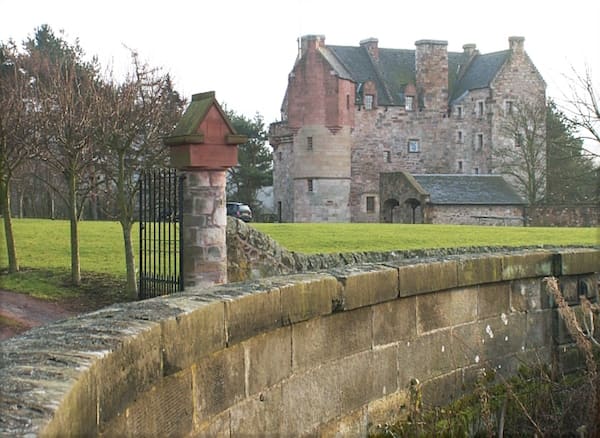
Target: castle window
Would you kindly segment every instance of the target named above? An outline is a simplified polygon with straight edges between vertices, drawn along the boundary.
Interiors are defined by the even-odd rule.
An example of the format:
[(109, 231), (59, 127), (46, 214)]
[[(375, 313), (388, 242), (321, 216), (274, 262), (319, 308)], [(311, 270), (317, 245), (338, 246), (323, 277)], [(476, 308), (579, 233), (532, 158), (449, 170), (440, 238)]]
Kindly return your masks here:
[(462, 173), (463, 169), (463, 161), (458, 161), (458, 171)]
[(463, 143), (464, 141), (463, 135), (463, 131), (459, 130), (458, 132), (457, 130), (457, 142), (459, 143)]
[(513, 101), (509, 100), (505, 101), (505, 115), (512, 115), (513, 113), (514, 106)]
[(313, 192), (314, 190), (314, 188), (313, 179), (308, 179), (307, 182), (307, 191), (309, 192)]
[(307, 137), (307, 149), (308, 151), (312, 151), (313, 149), (313, 137)]
[(413, 111), (414, 109), (414, 97), (412, 96), (406, 96), (405, 99), (405, 110), (408, 111)]
[(477, 104), (477, 117), (481, 118), (484, 116), (485, 108), (484, 101), (478, 101)]
[(375, 196), (367, 196), (366, 199), (366, 209), (367, 213), (374, 213), (375, 211)]
[(350, 96), (348, 93), (346, 96), (346, 109), (349, 110), (350, 108)]
[(364, 105), (366, 110), (371, 110), (373, 109), (374, 97), (372, 94), (366, 94), (364, 98)]
[(280, 150), (278, 153), (278, 160), (281, 161), (282, 159), (282, 153)]
[(479, 168), (477, 167), (475, 167), (473, 171), (474, 174), (479, 174)]
[(411, 153), (416, 153), (420, 152), (420, 144), (418, 139), (410, 139), (408, 142), (408, 152)]
[(484, 138), (482, 133), (478, 133), (480, 134), (477, 134), (477, 149), (480, 150), (484, 147), (483, 146)]
[(388, 163), (391, 163), (391, 151), (387, 150), (385, 151), (384, 152), (384, 161)]
[(463, 107), (459, 105), (460, 106), (456, 106), (456, 115), (459, 119), (463, 117)]

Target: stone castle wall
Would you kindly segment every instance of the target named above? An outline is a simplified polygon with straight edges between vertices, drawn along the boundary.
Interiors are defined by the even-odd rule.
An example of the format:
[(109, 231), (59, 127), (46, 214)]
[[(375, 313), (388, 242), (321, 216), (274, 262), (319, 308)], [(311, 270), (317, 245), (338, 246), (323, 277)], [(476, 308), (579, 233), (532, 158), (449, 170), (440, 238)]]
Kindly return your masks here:
[(531, 226), (593, 227), (600, 227), (600, 206), (595, 205), (543, 205), (528, 207), (526, 211), (528, 223)]
[(511, 376), (523, 362), (540, 361), (558, 364), (562, 372), (581, 366), (580, 358), (546, 291), (543, 277), (558, 276), (568, 301), (578, 309), (578, 292), (597, 302), (600, 251), (592, 249), (563, 249), (450, 257), (349, 266), (324, 272), (289, 276), (191, 290), (181, 294), (113, 306), (89, 314), (40, 327), (3, 343), (0, 366), (1, 391), (0, 434), (6, 436), (268, 436), (367, 436), (372, 425), (393, 421), (403, 416), (411, 382), (420, 381), (424, 404), (441, 405), (471, 389), (481, 368), (493, 369), (501, 377)]

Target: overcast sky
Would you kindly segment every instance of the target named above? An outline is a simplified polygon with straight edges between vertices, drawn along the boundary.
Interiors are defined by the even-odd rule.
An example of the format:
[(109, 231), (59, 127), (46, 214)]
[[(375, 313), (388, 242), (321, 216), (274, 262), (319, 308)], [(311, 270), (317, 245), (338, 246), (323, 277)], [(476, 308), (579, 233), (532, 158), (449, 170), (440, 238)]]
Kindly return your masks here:
[(372, 37), (378, 38), (380, 47), (414, 49), (414, 41), (421, 39), (447, 40), (449, 51), (462, 51), (463, 44), (474, 42), (482, 53), (508, 49), (508, 36), (525, 36), (525, 48), (548, 84), (548, 95), (558, 100), (569, 90), (562, 76), (570, 74), (572, 67), (581, 73), (588, 64), (596, 78), (600, 75), (600, 1), (580, 0), (546, 2), (523, 0), (479, 1), (463, 0), (396, 1), (312, 0), (263, 0), (171, 1), (106, 0), (99, 2), (63, 0), (0, 0), (0, 41), (11, 39), (20, 42), (33, 35), (35, 28), (48, 23), (57, 34), (63, 29), (65, 39), (73, 43), (77, 37), (88, 56), (97, 55), (104, 67), (111, 65), (120, 75), (129, 64), (128, 47), (137, 51), (142, 59), (172, 75), (176, 89), (189, 100), (192, 94), (214, 90), (218, 101), (237, 112), (251, 117), (258, 111), (268, 123), (277, 120), (287, 81), (297, 53), (297, 37), (308, 34), (323, 34), (328, 44), (357, 46), (360, 40)]

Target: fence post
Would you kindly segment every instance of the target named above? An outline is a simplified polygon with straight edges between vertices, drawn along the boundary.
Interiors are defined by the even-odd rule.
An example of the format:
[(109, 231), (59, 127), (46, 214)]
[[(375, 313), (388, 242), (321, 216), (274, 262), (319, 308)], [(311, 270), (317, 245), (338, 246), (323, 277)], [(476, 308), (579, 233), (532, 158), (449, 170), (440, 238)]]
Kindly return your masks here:
[(228, 168), (237, 165), (237, 145), (246, 142), (246, 136), (237, 135), (227, 116), (215, 98), (215, 93), (213, 91), (193, 95), (192, 100), (172, 134), (163, 141), (169, 147), (172, 166), (185, 172), (186, 177), (183, 186), (183, 279), (186, 289), (192, 287), (206, 287), (227, 282), (226, 211), (226, 173)]

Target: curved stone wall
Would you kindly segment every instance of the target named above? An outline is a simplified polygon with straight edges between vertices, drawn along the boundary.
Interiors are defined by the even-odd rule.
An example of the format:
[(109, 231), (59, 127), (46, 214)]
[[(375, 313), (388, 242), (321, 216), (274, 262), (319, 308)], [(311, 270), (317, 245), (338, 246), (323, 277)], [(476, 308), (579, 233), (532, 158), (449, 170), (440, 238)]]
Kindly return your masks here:
[(0, 436), (216, 436), (267, 435), (294, 436), (310, 434), (366, 436), (369, 426), (401, 417), (409, 383), (415, 378), (423, 383), (425, 403), (445, 403), (469, 388), (477, 372), (485, 366), (510, 375), (521, 360), (556, 360), (565, 367), (576, 366), (576, 353), (545, 291), (543, 277), (558, 275), (565, 295), (575, 307), (582, 292), (597, 302), (600, 250), (579, 248), (452, 256), (429, 260), (391, 262), (340, 267), (321, 273), (299, 274), (190, 291), (179, 295), (114, 306), (32, 330), (2, 344)]

